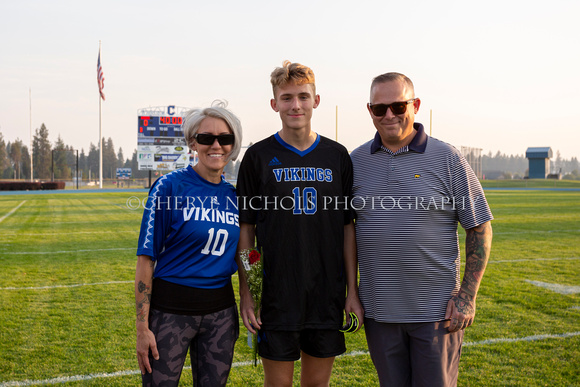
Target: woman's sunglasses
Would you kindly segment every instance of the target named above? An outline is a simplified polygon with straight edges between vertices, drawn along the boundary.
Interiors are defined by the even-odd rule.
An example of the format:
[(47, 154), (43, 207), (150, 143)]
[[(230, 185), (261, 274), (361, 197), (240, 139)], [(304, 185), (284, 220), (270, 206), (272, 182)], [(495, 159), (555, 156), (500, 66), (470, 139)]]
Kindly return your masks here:
[(375, 117), (381, 117), (386, 114), (389, 107), (393, 113), (397, 115), (404, 114), (407, 110), (407, 104), (414, 102), (416, 98), (410, 100), (401, 102), (396, 102), (389, 104), (370, 104), (369, 102), (369, 107)]
[(234, 144), (235, 140), (235, 136), (232, 134), (224, 134), (220, 135), (206, 134), (199, 133), (194, 136), (197, 143), (203, 145), (212, 145), (217, 138), (219, 144), (223, 146), (226, 145), (230, 145)]

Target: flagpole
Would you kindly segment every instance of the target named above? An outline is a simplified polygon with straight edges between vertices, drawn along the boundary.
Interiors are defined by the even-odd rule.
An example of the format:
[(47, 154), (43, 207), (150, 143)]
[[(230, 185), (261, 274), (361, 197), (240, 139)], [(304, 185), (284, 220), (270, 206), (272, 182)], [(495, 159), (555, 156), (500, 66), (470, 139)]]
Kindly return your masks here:
[[(103, 148), (102, 139), (102, 125), (101, 104), (101, 95), (100, 92), (98, 97), (99, 99), (99, 188), (101, 189), (103, 188), (102, 169), (102, 146)], [(100, 59), (101, 45), (101, 41), (99, 41), (99, 57)]]
[(31, 183), (33, 180), (33, 142), (32, 129), (31, 102), (31, 89), (29, 86), (29, 107), (30, 127), (30, 154), (31, 174)]
[(102, 173), (102, 124), (101, 103), (101, 98), (99, 94), (99, 188), (101, 189), (103, 188)]

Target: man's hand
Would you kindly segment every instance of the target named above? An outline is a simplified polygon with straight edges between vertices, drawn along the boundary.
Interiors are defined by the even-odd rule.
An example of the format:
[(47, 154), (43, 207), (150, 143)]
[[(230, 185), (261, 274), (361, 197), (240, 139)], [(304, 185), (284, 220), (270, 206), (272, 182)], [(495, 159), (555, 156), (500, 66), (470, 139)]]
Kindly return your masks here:
[(454, 296), (449, 300), (446, 311), (445, 319), (450, 319), (450, 325), (448, 329), (449, 332), (455, 332), (468, 327), (472, 325), (474, 320), (476, 307), (474, 298), (466, 293), (460, 290), (458, 294)]

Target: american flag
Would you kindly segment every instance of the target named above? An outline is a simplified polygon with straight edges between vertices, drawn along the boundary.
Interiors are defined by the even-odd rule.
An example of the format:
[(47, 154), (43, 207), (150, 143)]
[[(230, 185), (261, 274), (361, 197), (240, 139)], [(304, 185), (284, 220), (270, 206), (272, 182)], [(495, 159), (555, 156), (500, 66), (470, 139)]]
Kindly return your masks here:
[(104, 84), (104, 76), (101, 65), (100, 58), (100, 51), (99, 51), (97, 67), (97, 78), (100, 95), (103, 100), (105, 100), (105, 96), (103, 92)]

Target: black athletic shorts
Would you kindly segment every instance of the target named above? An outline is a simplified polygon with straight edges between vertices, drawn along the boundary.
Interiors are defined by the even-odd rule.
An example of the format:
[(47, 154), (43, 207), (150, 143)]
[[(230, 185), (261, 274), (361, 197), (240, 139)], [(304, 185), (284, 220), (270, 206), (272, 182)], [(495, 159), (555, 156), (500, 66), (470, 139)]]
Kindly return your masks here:
[(344, 353), (346, 351), (344, 334), (338, 330), (325, 330), (307, 329), (300, 331), (268, 331), (263, 328), (259, 330), (258, 343), (259, 355), (266, 359), (277, 361), (295, 361), (299, 360), (301, 351), (313, 357), (324, 358), (334, 357)]

